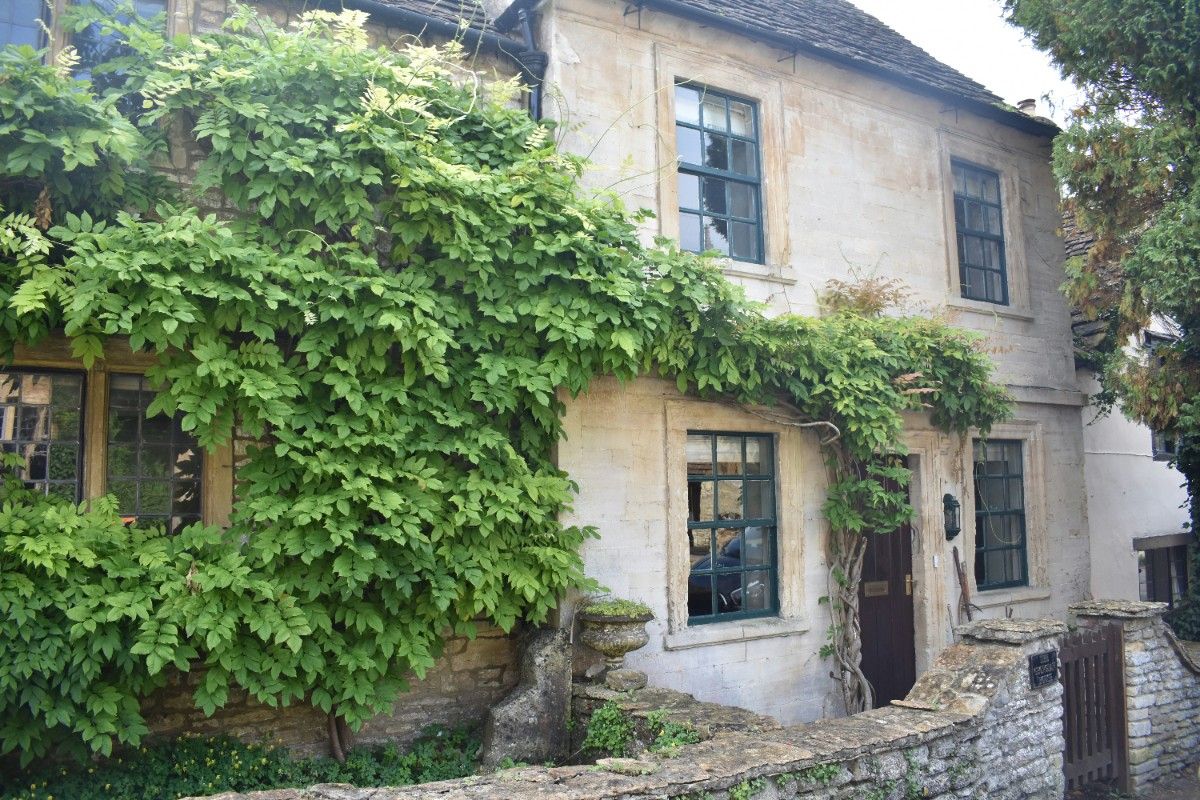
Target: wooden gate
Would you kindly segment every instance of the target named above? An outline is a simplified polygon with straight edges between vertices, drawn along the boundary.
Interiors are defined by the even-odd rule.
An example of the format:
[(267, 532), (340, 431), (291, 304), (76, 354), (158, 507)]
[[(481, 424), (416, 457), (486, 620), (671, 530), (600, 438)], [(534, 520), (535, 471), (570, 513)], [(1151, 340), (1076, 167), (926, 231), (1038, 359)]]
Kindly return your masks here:
[(1127, 788), (1127, 739), (1123, 666), (1123, 641), (1121, 628), (1115, 624), (1080, 631), (1065, 638), (1060, 651), (1062, 681), (1064, 688), (1064, 730), (1066, 745), (1064, 768), (1068, 791), (1094, 784), (1103, 784), (1123, 790)]

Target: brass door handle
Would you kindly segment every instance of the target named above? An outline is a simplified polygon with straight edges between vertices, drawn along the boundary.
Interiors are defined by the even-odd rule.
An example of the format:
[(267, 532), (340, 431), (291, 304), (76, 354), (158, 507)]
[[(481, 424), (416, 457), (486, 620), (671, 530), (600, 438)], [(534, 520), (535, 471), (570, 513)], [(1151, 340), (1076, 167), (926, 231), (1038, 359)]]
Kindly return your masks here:
[(913, 579), (911, 573), (905, 575), (905, 592), (906, 596), (912, 596), (913, 590)]

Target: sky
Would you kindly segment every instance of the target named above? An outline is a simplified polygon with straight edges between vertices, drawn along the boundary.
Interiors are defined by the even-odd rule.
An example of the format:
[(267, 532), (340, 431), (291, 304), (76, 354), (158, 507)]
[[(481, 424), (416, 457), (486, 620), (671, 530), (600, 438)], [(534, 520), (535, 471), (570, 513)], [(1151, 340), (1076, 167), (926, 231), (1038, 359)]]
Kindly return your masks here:
[[(1037, 99), (1037, 114), (1051, 117), (1062, 124), (1079, 96), (1078, 91), (1060, 76), (1047, 55), (1035, 49), (1021, 30), (1010, 25), (1003, 19), (1003, 0), (849, 0), (855, 5), (876, 17), (936, 58), (985, 86), (1011, 104), (1026, 98)], [(1048, 94), (1052, 103), (1043, 99)]]

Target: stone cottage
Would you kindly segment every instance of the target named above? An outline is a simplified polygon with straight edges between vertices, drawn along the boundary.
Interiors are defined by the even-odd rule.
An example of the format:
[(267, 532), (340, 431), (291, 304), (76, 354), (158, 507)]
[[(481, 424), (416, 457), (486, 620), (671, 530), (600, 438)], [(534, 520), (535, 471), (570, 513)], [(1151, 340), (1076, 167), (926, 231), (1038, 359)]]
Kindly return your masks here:
[[(449, 0), (345, 0), (346, 7), (368, 11), (381, 42), (419, 33), (434, 41), (459, 36), (500, 73), (521, 73), (531, 85), (530, 112), (561, 120), (566, 148), (589, 154), (598, 166), (586, 179), (656, 212), (644, 235), (676, 238), (685, 249), (720, 251), (727, 275), (776, 313), (817, 313), (817, 294), (827, 280), (861, 273), (901, 279), (920, 308), (945, 310), (957, 325), (984, 333), (1016, 405), (1016, 415), (984, 440), (939, 435), (919, 414), (909, 417), (906, 437), (916, 515), (910, 526), (877, 537), (869, 554), (862, 590), (865, 666), (881, 704), (904, 695), (967, 617), (1058, 616), (1090, 593), (1091, 570), (1083, 466), (1082, 398), (1073, 367), (1069, 312), (1059, 293), (1063, 247), (1049, 156), (1054, 124), (1017, 110), (843, 0), (632, 0), (496, 0), (485, 8)], [(650, 645), (628, 659), (655, 683), (795, 723), (844, 713), (820, 651), (827, 629), (823, 466), (816, 432), (770, 412), (694, 400), (655, 380), (628, 383), (598, 382), (587, 395), (570, 399), (558, 461), (581, 486), (572, 521), (598, 526), (601, 536), (584, 550), (588, 572), (615, 594), (646, 602), (655, 612)], [(233, 452), (202, 455), (177, 425), (146, 422), (145, 360), (118, 350), (86, 372), (62, 344), (22, 354), (0, 377), (0, 444), (30, 453), (26, 478), (50, 491), (86, 499), (113, 491), (130, 518), (163, 520), (171, 526), (226, 519), (232, 492)], [(401, 737), (430, 722), (469, 722), (515, 682), (510, 641), (493, 636), (451, 645), (445, 666), (401, 702), (396, 718), (367, 727), (364, 737)], [(233, 704), (212, 726), (272, 726), (294, 745), (323, 741), (319, 718), (282, 718)], [(171, 33), (210, 29), (229, 13), (225, 0), (146, 0), (144, 13), (166, 11)], [(0, 43), (44, 44), (40, 3), (0, 0)], [(299, 2), (256, 3), (281, 20), (303, 9)], [(164, 707), (162, 731), (180, 731), (179, 707)], [(68, 36), (52, 24), (49, 45), (62, 48)], [(190, 165), (182, 152), (172, 167), (185, 175)]]

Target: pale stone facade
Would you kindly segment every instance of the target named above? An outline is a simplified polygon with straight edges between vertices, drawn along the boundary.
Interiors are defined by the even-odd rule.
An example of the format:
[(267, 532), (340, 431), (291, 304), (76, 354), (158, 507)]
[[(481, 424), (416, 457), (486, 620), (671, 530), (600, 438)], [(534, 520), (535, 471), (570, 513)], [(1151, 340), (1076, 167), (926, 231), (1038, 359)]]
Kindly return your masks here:
[[(1059, 615), (1090, 592), (1088, 526), (1083, 475), (1082, 397), (1074, 374), (1068, 309), (1058, 289), (1063, 279), (1057, 191), (1049, 169), (1049, 138), (1023, 132), (805, 53), (785, 53), (759, 41), (654, 10), (599, 0), (556, 0), (538, 7), (540, 45), (551, 52), (547, 109), (566, 123), (565, 146), (591, 155), (597, 165), (588, 181), (620, 192), (628, 205), (657, 211), (645, 235), (679, 236), (673, 84), (684, 80), (749, 99), (758, 106), (765, 264), (730, 261), (726, 273), (776, 313), (817, 313), (817, 293), (829, 278), (846, 278), (851, 271), (902, 279), (923, 309), (947, 309), (954, 324), (985, 333), (1002, 379), (1018, 402), (1015, 417), (991, 435), (1023, 442), (1029, 586), (972, 593), (976, 617)], [(648, 603), (655, 610), (651, 644), (628, 659), (655, 683), (773, 715), (786, 724), (842, 713), (828, 664), (818, 654), (830, 618), (818, 600), (828, 592), (821, 509), (825, 477), (815, 431), (803, 431), (736, 408), (682, 398), (667, 384), (646, 380), (627, 385), (600, 381), (587, 395), (570, 400), (559, 462), (581, 485), (571, 522), (598, 526), (601, 537), (584, 548), (589, 573), (617, 594)], [(779, 615), (772, 618), (697, 626), (687, 625), (686, 482), (683, 443), (687, 430), (770, 432), (778, 437)], [(914, 415), (907, 434), (916, 473), (913, 576), (918, 671), (952, 640), (960, 595), (950, 548), (957, 545), (971, 580), (974, 541), (971, 443), (938, 434)], [(950, 159), (984, 165), (999, 174), (1011, 302), (1008, 306), (960, 299)], [(962, 500), (964, 532), (951, 545), (943, 534), (942, 496), (947, 492)]]
[[(1187, 493), (1182, 474), (1165, 460), (1157, 459), (1152, 447), (1152, 432), (1149, 427), (1129, 420), (1116, 410), (1102, 417), (1093, 407), (1085, 410), (1084, 431), (1087, 493), (1092, 545), (1091, 584), (1094, 596), (1136, 600), (1140, 598), (1138, 541), (1155, 537), (1170, 537), (1165, 541), (1175, 541), (1188, 526)], [(1090, 395), (1100, 389), (1090, 370), (1080, 370), (1081, 387)]]

